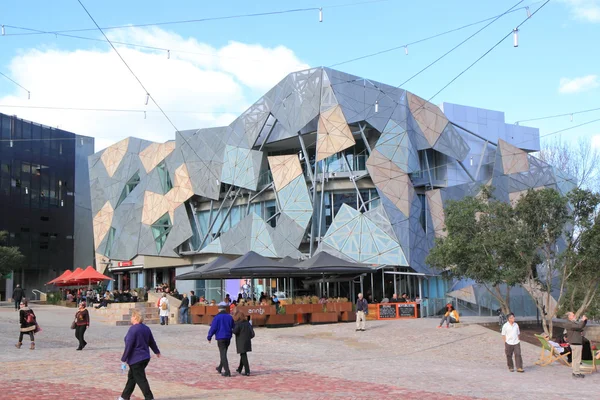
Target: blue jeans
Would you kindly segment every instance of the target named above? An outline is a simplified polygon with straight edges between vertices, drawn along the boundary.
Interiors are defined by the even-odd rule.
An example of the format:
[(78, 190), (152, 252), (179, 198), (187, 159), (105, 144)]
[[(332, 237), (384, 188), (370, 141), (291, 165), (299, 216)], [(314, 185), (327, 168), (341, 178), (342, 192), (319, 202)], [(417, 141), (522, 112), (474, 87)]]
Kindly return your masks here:
[(183, 324), (188, 324), (188, 308), (186, 307), (182, 307), (184, 308), (180, 308), (180, 323)]

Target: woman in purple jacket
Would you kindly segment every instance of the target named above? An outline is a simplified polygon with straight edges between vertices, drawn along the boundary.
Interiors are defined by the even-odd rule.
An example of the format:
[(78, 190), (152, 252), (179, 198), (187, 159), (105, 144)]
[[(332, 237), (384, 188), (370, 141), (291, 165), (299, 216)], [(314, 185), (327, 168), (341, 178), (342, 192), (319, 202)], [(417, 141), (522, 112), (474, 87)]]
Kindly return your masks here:
[(125, 349), (121, 361), (129, 365), (128, 380), (119, 400), (129, 400), (137, 383), (142, 392), (145, 400), (150, 400), (154, 398), (149, 386), (146, 376), (145, 370), (150, 360), (150, 356), (149, 347), (160, 358), (161, 354), (154, 339), (150, 328), (143, 323), (143, 315), (137, 310), (132, 310), (131, 321), (132, 325), (129, 329), (125, 337)]

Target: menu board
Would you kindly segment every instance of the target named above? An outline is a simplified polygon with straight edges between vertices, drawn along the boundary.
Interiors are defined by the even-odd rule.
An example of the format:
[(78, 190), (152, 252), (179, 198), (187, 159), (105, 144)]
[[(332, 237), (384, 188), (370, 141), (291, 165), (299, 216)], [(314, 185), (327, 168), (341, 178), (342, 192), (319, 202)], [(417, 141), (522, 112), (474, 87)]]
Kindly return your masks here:
[(417, 304), (415, 303), (398, 303), (398, 308), (399, 318), (417, 318)]
[(398, 318), (398, 315), (397, 304), (393, 303), (382, 303), (384, 304), (379, 304), (377, 305), (378, 319), (394, 319)]

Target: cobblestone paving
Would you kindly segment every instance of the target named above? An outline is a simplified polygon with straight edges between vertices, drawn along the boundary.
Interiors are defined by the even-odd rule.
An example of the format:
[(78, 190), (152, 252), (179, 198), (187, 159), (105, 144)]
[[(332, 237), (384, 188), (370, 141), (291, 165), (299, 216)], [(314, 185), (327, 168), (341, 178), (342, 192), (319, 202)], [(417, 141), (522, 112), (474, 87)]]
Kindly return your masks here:
[[(185, 400), (200, 399), (427, 399), (599, 399), (600, 374), (589, 375), (583, 380), (572, 380), (570, 369), (557, 364), (543, 368), (533, 365), (539, 354), (535, 346), (522, 343), (526, 374), (509, 373), (506, 368), (500, 334), (477, 325), (456, 329), (436, 329), (437, 321), (428, 319), (410, 321), (369, 321), (366, 332), (354, 332), (354, 324), (342, 324), (275, 329), (257, 328), (250, 360), (252, 375), (221, 378), (213, 368), (219, 363), (216, 342), (206, 343), (206, 326), (151, 326), (163, 356), (159, 359), (153, 358), (147, 370), (150, 384), (156, 398)], [(26, 340), (21, 350), (14, 347), (18, 334), (17, 313), (9, 308), (0, 308), (0, 399), (117, 399), (127, 379), (120, 369), (120, 357), (127, 327), (108, 326), (92, 311), (92, 325), (86, 334), (88, 345), (84, 351), (74, 351), (78, 344), (69, 325), (75, 310), (49, 306), (33, 306), (43, 331), (36, 336), (36, 349), (31, 351)], [(235, 375), (238, 358), (233, 344), (229, 352), (230, 366)], [(133, 398), (144, 398), (137, 388)]]

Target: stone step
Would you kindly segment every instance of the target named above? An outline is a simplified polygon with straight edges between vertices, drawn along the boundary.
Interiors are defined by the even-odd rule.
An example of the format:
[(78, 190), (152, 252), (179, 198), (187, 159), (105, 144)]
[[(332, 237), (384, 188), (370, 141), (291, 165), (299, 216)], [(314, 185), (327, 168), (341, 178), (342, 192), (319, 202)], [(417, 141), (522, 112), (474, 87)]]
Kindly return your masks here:
[[(152, 325), (160, 324), (160, 319), (145, 319), (143, 324)], [(128, 321), (116, 321), (116, 326), (130, 326), (132, 322)]]
[[(149, 313), (142, 313), (142, 315), (144, 318), (144, 320), (153, 319), (159, 318), (158, 317), (158, 313), (156, 312), (153, 312)], [(122, 315), (121, 318), (124, 321), (129, 321), (131, 317), (130, 313), (125, 315)]]

